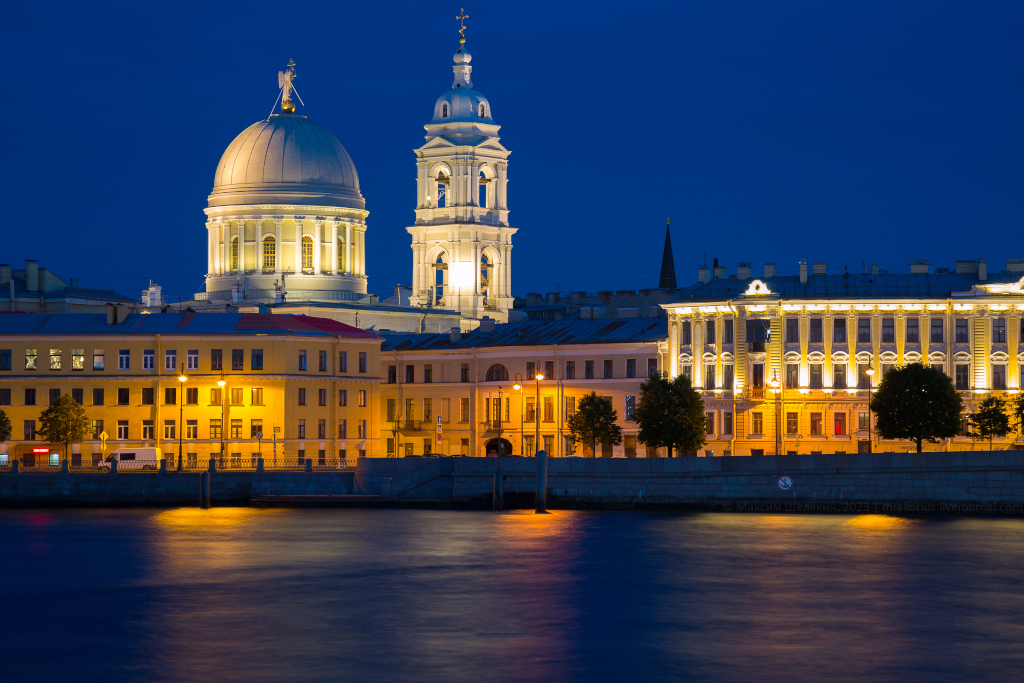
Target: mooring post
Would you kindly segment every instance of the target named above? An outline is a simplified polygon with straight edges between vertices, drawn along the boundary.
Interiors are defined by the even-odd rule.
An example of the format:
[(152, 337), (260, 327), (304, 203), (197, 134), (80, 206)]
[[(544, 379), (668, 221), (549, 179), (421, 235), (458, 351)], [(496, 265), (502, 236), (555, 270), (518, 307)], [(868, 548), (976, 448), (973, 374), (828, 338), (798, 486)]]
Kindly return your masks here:
[(496, 511), (503, 510), (504, 482), (504, 476), (499, 466), (495, 471), (494, 475), (493, 490), (492, 509)]
[(258, 457), (260, 458), (257, 458), (257, 463), (256, 472), (259, 473), (263, 473), (264, 471), (264, 460), (262, 457)]
[(212, 457), (209, 460), (208, 469), (208, 473), (212, 473), (216, 472), (216, 459)]
[(209, 471), (205, 472), (202, 472), (200, 476), (200, 507), (203, 509), (209, 509), (210, 505), (210, 480), (211, 476)]
[(66, 458), (61, 461), (61, 473), (64, 474), (68, 474), (69, 472), (69, 462)]
[(11, 461), (10, 465), (11, 465), (10, 473), (15, 474), (19, 473), (19, 461), (15, 459)]
[(536, 458), (537, 462), (536, 491), (536, 512), (541, 513), (546, 512), (546, 494), (547, 482), (548, 454), (543, 450), (537, 452)]
[(168, 470), (167, 469), (167, 460), (168, 459), (164, 458), (160, 460), (159, 474), (166, 474)]
[(110, 467), (109, 474), (118, 474), (118, 460), (116, 457), (110, 460)]
[(312, 473), (313, 471), (313, 463), (311, 458), (307, 458), (305, 461), (305, 472), (308, 473)]

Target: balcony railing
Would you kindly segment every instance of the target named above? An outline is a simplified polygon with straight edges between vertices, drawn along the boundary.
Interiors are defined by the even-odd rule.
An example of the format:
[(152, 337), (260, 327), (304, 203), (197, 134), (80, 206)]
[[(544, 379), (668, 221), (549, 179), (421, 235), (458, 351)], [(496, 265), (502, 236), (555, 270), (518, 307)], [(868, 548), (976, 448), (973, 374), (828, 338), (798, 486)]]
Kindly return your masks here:
[(761, 399), (765, 398), (766, 392), (765, 387), (750, 387), (750, 399)]

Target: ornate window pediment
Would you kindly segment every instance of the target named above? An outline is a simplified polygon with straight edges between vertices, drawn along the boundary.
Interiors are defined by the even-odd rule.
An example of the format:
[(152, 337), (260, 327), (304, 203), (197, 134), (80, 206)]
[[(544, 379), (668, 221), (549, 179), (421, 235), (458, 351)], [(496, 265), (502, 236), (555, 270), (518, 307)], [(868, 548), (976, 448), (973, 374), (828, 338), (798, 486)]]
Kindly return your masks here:
[(880, 358), (881, 362), (889, 364), (894, 364), (896, 361), (896, 353), (889, 351), (880, 354)]
[(998, 351), (991, 354), (991, 361), (995, 363), (1004, 363), (1008, 362), (1009, 358), (1008, 354), (1002, 351)]
[(713, 363), (717, 360), (715, 354), (709, 352), (705, 352), (702, 357), (704, 363), (709, 364)]
[(751, 281), (747, 289), (744, 293), (745, 296), (765, 296), (773, 294), (762, 280), (756, 279)]
[(832, 354), (832, 362), (839, 364), (843, 364), (847, 363), (849, 358), (847, 352), (836, 352)]
[(907, 364), (916, 363), (921, 363), (921, 354), (916, 352), (907, 352), (904, 357)]
[[(958, 352), (953, 355), (954, 362), (959, 363), (969, 363), (971, 358), (969, 353), (965, 352)], [(935, 357), (940, 357), (944, 358), (944, 354), (936, 353), (930, 355), (930, 358)]]
[(871, 363), (871, 353), (864, 351), (860, 352), (856, 355), (856, 361), (859, 363)]
[(789, 364), (799, 363), (800, 359), (800, 354), (797, 352), (791, 352), (786, 353), (784, 357), (784, 361)]
[(825, 359), (824, 353), (820, 352), (813, 352), (808, 354), (808, 361), (812, 363), (823, 363)]

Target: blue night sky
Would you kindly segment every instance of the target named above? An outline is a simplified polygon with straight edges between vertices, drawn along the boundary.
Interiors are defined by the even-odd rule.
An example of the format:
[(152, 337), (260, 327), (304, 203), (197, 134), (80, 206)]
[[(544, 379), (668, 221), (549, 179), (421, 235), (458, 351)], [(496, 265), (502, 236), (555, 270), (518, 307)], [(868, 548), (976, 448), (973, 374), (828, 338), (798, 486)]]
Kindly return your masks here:
[[(955, 259), (987, 257), (993, 271), (1008, 257), (1023, 257), (1024, 159), (1024, 2), (743, 1), (639, 3), (475, 3), (467, 1), (467, 48), (473, 54), (474, 86), (488, 97), (510, 155), (509, 217), (514, 228), (514, 293), (656, 287), (666, 216), (671, 216), (679, 284), (691, 283), (705, 252), (734, 270), (737, 261), (776, 263), (780, 274), (795, 273), (801, 257), (858, 272), (862, 261), (905, 273), (912, 258), (950, 267)], [(436, 97), (451, 87), (459, 5), (430, 3), (56, 3), (8, 4), (0, 32), (7, 82), (3, 108), (5, 237), (0, 259), (17, 267), (33, 257), (65, 278), (80, 277), (83, 286), (108, 287), (136, 296), (151, 277), (172, 296), (200, 291), (206, 266), (205, 204), (220, 155), (237, 133), (269, 113), (277, 92), (276, 73), (293, 57), (305, 114), (333, 131), (355, 160), (368, 210), (367, 257), (371, 291), (385, 294), (398, 282), (411, 283), (409, 236), (415, 197), (414, 148), (420, 146)]]

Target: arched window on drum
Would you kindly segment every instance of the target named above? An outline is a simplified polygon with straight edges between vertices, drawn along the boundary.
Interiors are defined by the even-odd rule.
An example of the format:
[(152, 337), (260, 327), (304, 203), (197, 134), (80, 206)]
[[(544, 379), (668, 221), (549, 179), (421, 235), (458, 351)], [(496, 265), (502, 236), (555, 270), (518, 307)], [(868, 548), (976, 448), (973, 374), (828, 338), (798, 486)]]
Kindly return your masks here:
[(302, 266), (303, 270), (313, 270), (313, 240), (309, 235), (302, 237)]
[(271, 236), (266, 236), (263, 241), (262, 255), (263, 257), (263, 272), (274, 272), (276, 265), (276, 247), (275, 238)]
[(494, 364), (488, 368), (485, 378), (485, 381), (509, 381), (509, 375), (507, 370), (503, 364)]
[(337, 273), (347, 273), (346, 262), (347, 257), (345, 237), (339, 235), (337, 249)]
[(239, 253), (238, 236), (232, 238), (230, 246), (230, 270), (234, 271), (238, 271), (239, 265)]
[(480, 272), (480, 288), (486, 304), (490, 292), (489, 287), (493, 271), (493, 264), (486, 254), (481, 257)]
[(433, 303), (438, 304), (443, 300), (445, 288), (445, 283), (447, 276), (447, 265), (442, 254), (437, 257), (434, 266), (435, 270), (434, 283), (434, 299)]

